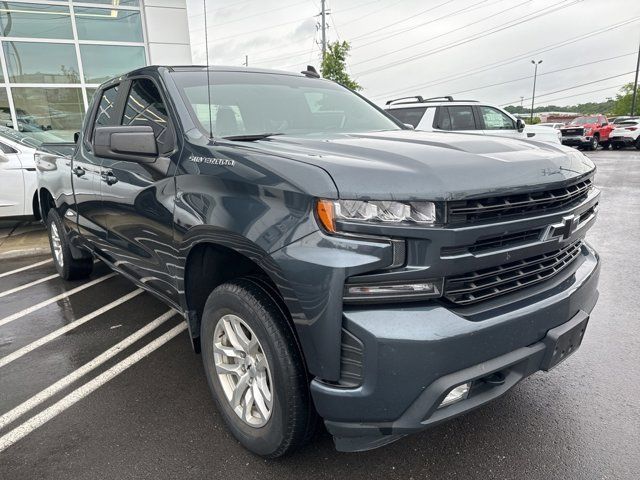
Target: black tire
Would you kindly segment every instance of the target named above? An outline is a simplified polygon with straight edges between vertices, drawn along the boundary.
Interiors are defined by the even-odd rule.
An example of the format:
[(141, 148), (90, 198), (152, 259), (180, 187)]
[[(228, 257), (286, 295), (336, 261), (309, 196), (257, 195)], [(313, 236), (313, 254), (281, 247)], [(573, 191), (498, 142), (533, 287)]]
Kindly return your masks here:
[(609, 141), (606, 141), (601, 143), (601, 148), (602, 146), (603, 150), (608, 150), (611, 144)]
[[(203, 312), (200, 337), (203, 363), (209, 386), (218, 408), (231, 432), (244, 447), (256, 454), (269, 458), (275, 458), (291, 453), (310, 439), (317, 420), (309, 389), (309, 381), (303, 358), (292, 328), (281, 308), (268, 289), (260, 282), (252, 278), (244, 278), (218, 286), (209, 296)], [(266, 359), (272, 400), (270, 415), (265, 423), (263, 414), (258, 414), (264, 423), (258, 426), (251, 425), (239, 416), (233, 408), (225, 390), (230, 388), (228, 382), (225, 387), (216, 370), (214, 342), (221, 339), (216, 332), (216, 327), (221, 319), (229, 314), (240, 318), (249, 331), (245, 330), (246, 338), (256, 338), (261, 352)], [(250, 370), (243, 368), (241, 372), (233, 374), (239, 385), (241, 376)], [(242, 398), (246, 400), (247, 393)]]
[(593, 151), (597, 150), (599, 144), (599, 140), (597, 136), (593, 136), (588, 146), (588, 150)]
[[(93, 257), (88, 253), (83, 258), (74, 258), (71, 251), (67, 234), (62, 221), (58, 213), (53, 209), (49, 211), (47, 218), (47, 226), (50, 245), (54, 264), (59, 275), (65, 280), (76, 280), (86, 278), (91, 274), (93, 267)], [(56, 235), (59, 243), (57, 247)]]
[(640, 150), (640, 137), (636, 140), (635, 144), (635, 148), (638, 150)]
[(622, 145), (618, 143), (614, 143), (612, 146), (613, 150), (620, 150), (624, 147)]

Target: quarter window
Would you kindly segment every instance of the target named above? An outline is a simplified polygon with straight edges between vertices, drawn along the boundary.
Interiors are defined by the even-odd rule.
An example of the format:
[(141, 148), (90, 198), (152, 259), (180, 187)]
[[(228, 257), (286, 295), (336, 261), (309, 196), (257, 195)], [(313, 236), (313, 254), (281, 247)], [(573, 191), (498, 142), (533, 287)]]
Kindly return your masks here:
[(115, 105), (119, 86), (115, 86), (105, 90), (102, 94), (95, 121), (95, 127), (115, 125), (116, 123), (113, 116), (115, 112)]
[(173, 150), (174, 143), (173, 138), (173, 133), (170, 127), (166, 106), (158, 89), (154, 83), (148, 79), (137, 79), (133, 81), (127, 101), (121, 124), (129, 126), (149, 126), (153, 129), (158, 145), (159, 153), (165, 154)]
[(508, 116), (499, 110), (491, 107), (481, 106), (480, 109), (484, 124), (484, 128), (487, 130), (515, 130), (516, 126), (513, 120)]
[(426, 107), (412, 107), (410, 108), (392, 109), (388, 110), (388, 114), (389, 113), (403, 124), (409, 124), (416, 128), (420, 122), (424, 115), (426, 111)]
[(0, 150), (2, 153), (9, 154), (13, 154), (17, 153), (17, 150), (9, 146), (2, 143), (0, 143)]

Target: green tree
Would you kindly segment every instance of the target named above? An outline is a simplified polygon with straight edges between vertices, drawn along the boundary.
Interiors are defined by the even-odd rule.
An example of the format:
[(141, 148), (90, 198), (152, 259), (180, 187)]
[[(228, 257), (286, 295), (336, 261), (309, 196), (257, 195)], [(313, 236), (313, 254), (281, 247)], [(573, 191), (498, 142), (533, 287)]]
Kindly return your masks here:
[[(634, 84), (632, 83), (628, 83), (621, 88), (620, 92), (616, 95), (615, 104), (613, 108), (613, 114), (618, 115), (629, 115), (631, 112), (632, 101)], [(636, 115), (638, 112), (638, 108), (640, 101), (640, 89), (639, 87), (636, 103)]]
[(328, 43), (326, 52), (321, 64), (321, 72), (323, 77), (334, 81), (346, 87), (356, 91), (363, 89), (357, 82), (350, 78), (349, 74), (347, 73), (346, 60), (349, 54), (350, 46), (347, 41)]

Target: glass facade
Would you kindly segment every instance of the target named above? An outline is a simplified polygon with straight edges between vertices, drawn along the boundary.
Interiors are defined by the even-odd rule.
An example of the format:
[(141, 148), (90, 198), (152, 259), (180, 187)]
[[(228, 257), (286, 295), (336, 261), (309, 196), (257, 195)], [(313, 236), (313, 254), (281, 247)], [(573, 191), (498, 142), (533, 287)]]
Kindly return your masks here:
[(113, 77), (149, 63), (141, 7), (142, 0), (38, 0), (15, 0), (0, 4), (0, 125), (16, 128), (24, 133), (47, 131), (57, 136), (63, 141), (72, 141), (74, 133), (80, 129), (83, 116), (99, 84)]

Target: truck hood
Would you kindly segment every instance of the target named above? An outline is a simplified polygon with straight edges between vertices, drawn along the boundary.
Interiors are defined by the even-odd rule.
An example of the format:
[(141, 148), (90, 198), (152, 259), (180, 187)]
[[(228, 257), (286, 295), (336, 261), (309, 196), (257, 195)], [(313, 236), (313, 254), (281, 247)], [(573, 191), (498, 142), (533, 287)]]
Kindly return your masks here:
[(402, 130), (359, 134), (344, 134), (321, 138), (309, 136), (276, 136), (246, 146), (250, 148), (317, 166), (329, 173), (336, 185), (340, 198), (356, 199), (435, 200), (452, 200), (511, 192), (529, 191), (564, 182), (583, 176), (594, 170), (594, 164), (580, 152), (559, 145), (469, 134), (442, 133)]

